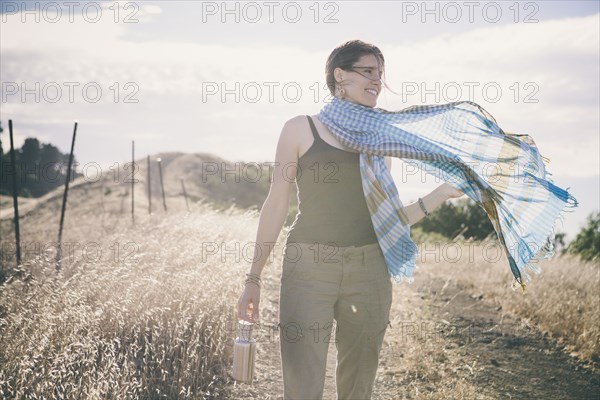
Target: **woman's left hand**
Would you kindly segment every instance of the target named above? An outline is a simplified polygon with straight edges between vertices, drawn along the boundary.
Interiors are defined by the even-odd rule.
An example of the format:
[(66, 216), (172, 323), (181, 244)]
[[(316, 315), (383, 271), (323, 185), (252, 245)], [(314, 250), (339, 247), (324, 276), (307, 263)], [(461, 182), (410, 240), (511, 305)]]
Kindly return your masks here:
[(464, 192), (461, 191), (457, 189), (451, 185), (447, 183), (444, 183), (444, 184), (440, 186), (440, 190), (449, 198), (456, 198), (460, 197), (464, 195)]

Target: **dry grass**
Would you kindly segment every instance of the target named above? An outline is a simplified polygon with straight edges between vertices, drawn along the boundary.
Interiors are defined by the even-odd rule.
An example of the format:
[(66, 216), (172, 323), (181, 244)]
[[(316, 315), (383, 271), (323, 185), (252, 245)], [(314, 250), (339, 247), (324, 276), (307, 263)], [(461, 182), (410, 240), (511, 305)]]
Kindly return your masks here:
[[(232, 247), (251, 231), (255, 218), (246, 218), (239, 212), (221, 214), (205, 207), (190, 214), (180, 213), (167, 216), (139, 217), (135, 229), (131, 229), (129, 220), (109, 217), (114, 234), (101, 236), (102, 231), (91, 228), (98, 218), (77, 219), (66, 228), (65, 242), (78, 242), (72, 257), (63, 260), (61, 274), (55, 277), (53, 264), (42, 257), (26, 261), (21, 279), (14, 278), (0, 289), (0, 389), (3, 398), (88, 398), (92, 399), (183, 398), (225, 398), (228, 391), (229, 350), (232, 300), (236, 298), (247, 264), (219, 254), (202, 257), (209, 245), (225, 243)], [(28, 240), (44, 241), (42, 232), (38, 238), (31, 231)], [(82, 250), (87, 244), (88, 252)]]

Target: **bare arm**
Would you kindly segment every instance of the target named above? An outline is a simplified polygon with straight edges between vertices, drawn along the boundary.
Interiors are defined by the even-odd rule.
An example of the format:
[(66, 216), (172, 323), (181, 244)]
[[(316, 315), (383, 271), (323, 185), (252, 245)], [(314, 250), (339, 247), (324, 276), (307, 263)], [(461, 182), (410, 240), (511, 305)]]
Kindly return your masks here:
[[(452, 190), (457, 191), (453, 187), (445, 183), (438, 187), (428, 194), (422, 197), (423, 202), (426, 209), (429, 213), (433, 212), (436, 208), (447, 200), (452, 197), (459, 197), (459, 195), (455, 196), (450, 194)], [(405, 206), (404, 209), (409, 219), (409, 224), (413, 225), (420, 221), (425, 215), (417, 201)]]
[(250, 272), (255, 274), (260, 275), (277, 239), (288, 214), (290, 196), (295, 187), (294, 178), (297, 170), (298, 150), (297, 142), (298, 130), (301, 126), (297, 117), (286, 122), (280, 135), (277, 147), (271, 185), (269, 192), (260, 212), (258, 228), (257, 230), (255, 251)]
[[(429, 213), (433, 212), (436, 208), (449, 199), (462, 196), (463, 192), (457, 190), (446, 182), (422, 198), (424, 204), (426, 209)], [(403, 207), (409, 219), (409, 224), (413, 225), (420, 221), (425, 215), (417, 201)], [(385, 157), (385, 164), (391, 172), (392, 157)]]
[[(283, 128), (278, 141), (270, 190), (260, 212), (259, 221), (255, 243), (256, 243), (252, 264), (249, 273), (260, 276), (288, 214), (290, 194), (295, 187), (295, 178), (297, 169), (298, 153), (298, 131), (303, 128), (301, 117), (295, 117), (286, 122)], [(259, 317), (260, 283), (251, 282), (245, 285), (244, 290), (238, 301), (238, 318), (255, 323)]]

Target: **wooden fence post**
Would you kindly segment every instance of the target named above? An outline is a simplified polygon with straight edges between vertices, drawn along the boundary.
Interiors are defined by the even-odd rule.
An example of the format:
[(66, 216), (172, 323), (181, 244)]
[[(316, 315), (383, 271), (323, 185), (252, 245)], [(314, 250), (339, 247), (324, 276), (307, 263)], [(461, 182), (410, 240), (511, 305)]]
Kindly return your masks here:
[(161, 160), (162, 162), (161, 158), (158, 158), (157, 160), (159, 169), (159, 173), (161, 189), (163, 202), (163, 206), (166, 213), (167, 209), (165, 194), (163, 180), (162, 171)]
[(59, 227), (58, 242), (56, 260), (56, 268), (58, 272), (60, 269), (60, 264), (62, 249), (61, 243), (65, 212), (66, 208), (67, 198), (73, 158), (74, 147), (78, 123), (76, 120), (74, 127), (72, 138), (71, 148), (69, 158), (65, 183), (65, 187), (63, 195), (63, 200), (61, 210), (61, 214)]
[(12, 184), (13, 182), (13, 188), (12, 192), (13, 196), (14, 222), (15, 226), (16, 254), (16, 261), (18, 266), (21, 262), (19, 220), (18, 203), (17, 173), (13, 136), (13, 129), (12, 120), (9, 120), (10, 151), (11, 156), (11, 162), (13, 173)]
[(147, 159), (147, 176), (148, 196), (148, 214), (151, 215), (151, 182), (150, 163), (150, 157), (148, 154)]
[(131, 189), (131, 205), (132, 225), (134, 222), (134, 184), (135, 180), (134, 175), (135, 171), (135, 167), (134, 146), (134, 142), (132, 139), (132, 168)]
[(189, 212), (190, 210), (188, 202), (188, 199), (187, 194), (185, 188), (183, 179), (180, 179), (183, 192), (186, 204), (187, 211)]

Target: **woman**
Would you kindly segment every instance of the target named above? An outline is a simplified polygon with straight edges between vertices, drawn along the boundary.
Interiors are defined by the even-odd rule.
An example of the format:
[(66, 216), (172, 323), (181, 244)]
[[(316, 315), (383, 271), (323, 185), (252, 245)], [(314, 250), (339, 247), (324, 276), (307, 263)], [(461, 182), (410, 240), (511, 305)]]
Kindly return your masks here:
[[(281, 353), (285, 399), (320, 399), (323, 395), (328, 346), (330, 341), (334, 341), (338, 352), (336, 371), (337, 394), (339, 399), (370, 399), (377, 369), (379, 354), (387, 326), (392, 299), (392, 285), (383, 254), (377, 240), (361, 185), (358, 153), (343, 146), (319, 119), (318, 115), (294, 117), (284, 124), (276, 150), (276, 164), (269, 193), (261, 211), (256, 241), (258, 251), (247, 278), (245, 288), (238, 302), (238, 318), (253, 322), (257, 320), (260, 297), (260, 274), (272, 248), (268, 245), (275, 242), (288, 213), (289, 199), (294, 188), (292, 176), (296, 176), (299, 202), (299, 212), (287, 237), (281, 279), (279, 320)], [(377, 47), (355, 39), (337, 47), (328, 58), (326, 66), (326, 80), (332, 95), (364, 106), (375, 107), (382, 88), (383, 55)], [(422, 203), (415, 202), (404, 208), (410, 224), (414, 224), (449, 198), (462, 196), (462, 192), (447, 184), (443, 184), (422, 199)], [(391, 157), (385, 157), (385, 165), (391, 169)], [(331, 332), (334, 319), (336, 323), (335, 336)]]

